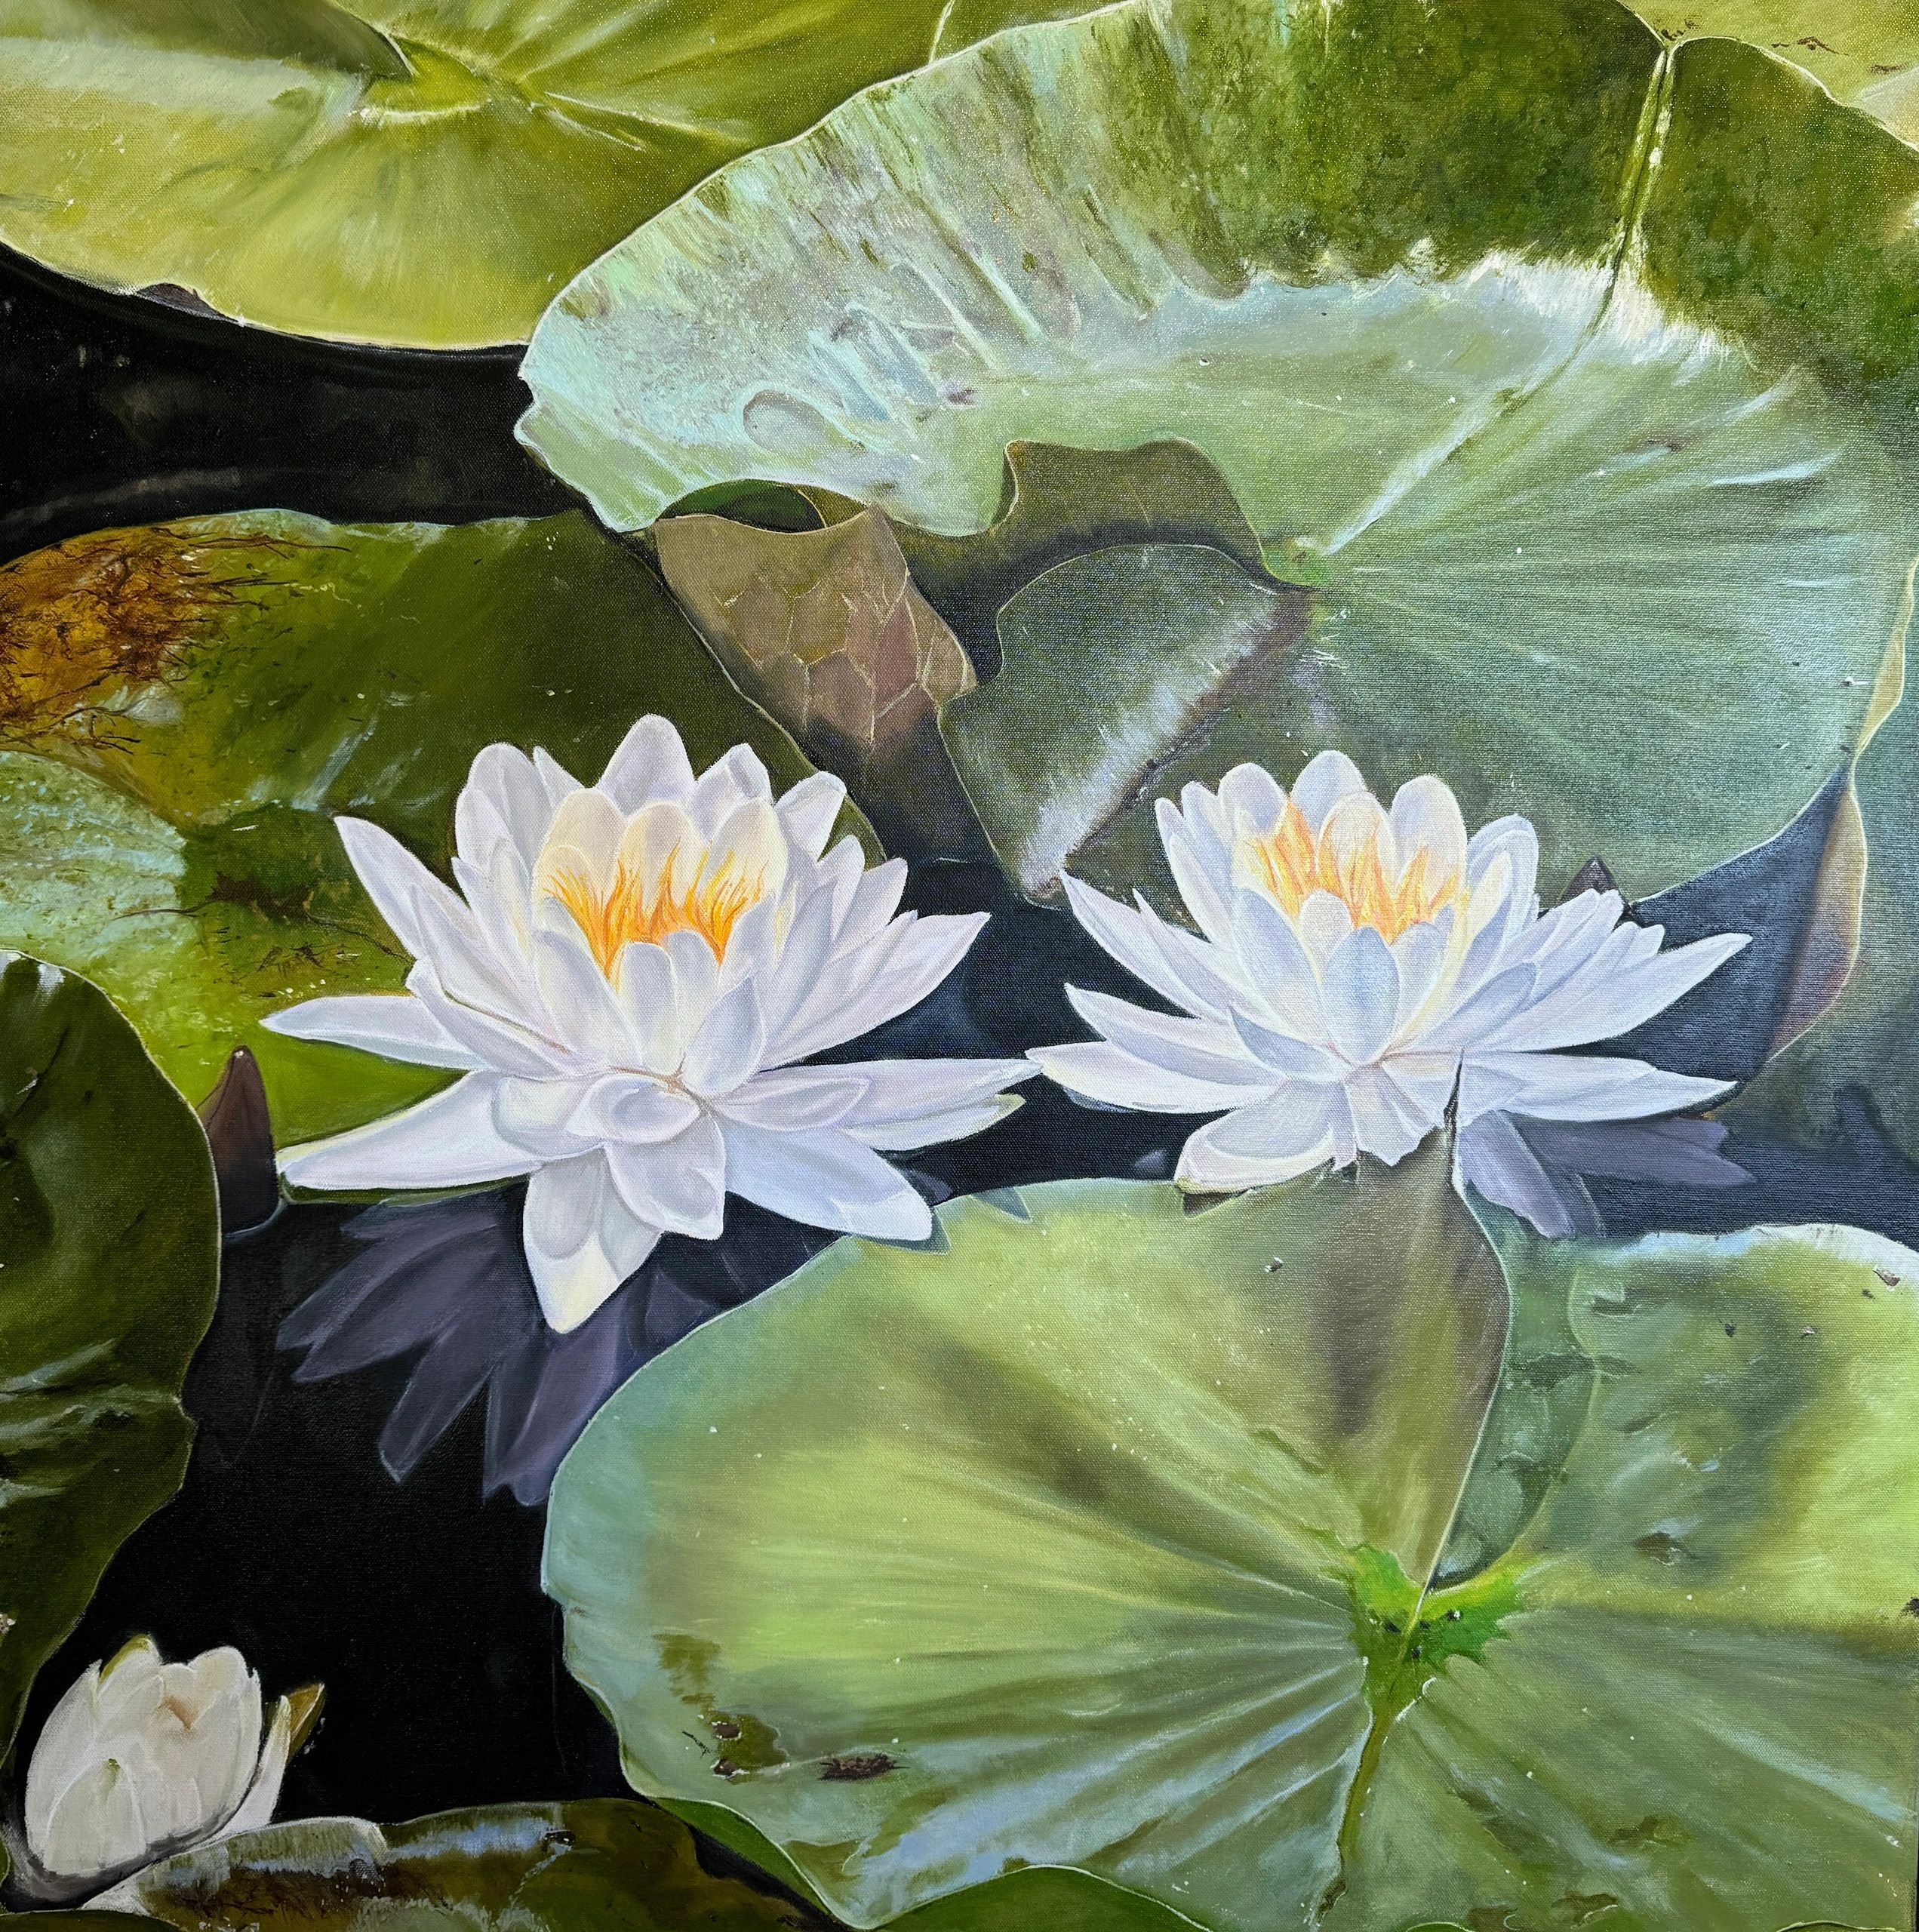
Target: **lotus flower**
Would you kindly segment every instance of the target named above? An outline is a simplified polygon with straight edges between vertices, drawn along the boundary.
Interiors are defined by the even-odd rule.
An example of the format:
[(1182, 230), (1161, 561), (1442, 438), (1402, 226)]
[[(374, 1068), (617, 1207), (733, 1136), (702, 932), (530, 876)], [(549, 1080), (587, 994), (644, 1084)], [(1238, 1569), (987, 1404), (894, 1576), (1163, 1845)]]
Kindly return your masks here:
[(1017, 1060), (873, 1060), (801, 1065), (917, 1004), (959, 963), (985, 916), (895, 916), (906, 872), (897, 860), (869, 871), (852, 837), (824, 850), (845, 792), (836, 777), (815, 774), (775, 801), (765, 768), (748, 746), (737, 746), (697, 779), (674, 726), (651, 716), (635, 724), (595, 786), (583, 786), (546, 755), (496, 744), (478, 755), (456, 807), (455, 893), (379, 828), (352, 817), (337, 821), (349, 855), (374, 903), (415, 960), (403, 995), (322, 997), (271, 1017), (273, 1029), (463, 1073), (447, 1091), (372, 1125), (290, 1151), (281, 1169), (300, 1187), (387, 1192), (454, 1188), (528, 1175), (522, 1238), (543, 1315), (556, 1331), (577, 1327), (641, 1265), (665, 1232), (716, 1237), (728, 1190), (791, 1219), (844, 1233), (913, 1241), (931, 1232), (927, 1204), (879, 1151), (913, 1149), (975, 1134), (1019, 1104), (1002, 1090), (1033, 1070)]
[(1551, 1122), (1619, 1121), (1699, 1107), (1730, 1091), (1729, 1084), (1662, 1071), (1643, 1060), (1569, 1051), (1634, 1029), (1697, 985), (1748, 943), (1746, 934), (1723, 934), (1662, 952), (1663, 930), (1628, 921), (1617, 891), (1585, 891), (1542, 914), (1535, 889), (1539, 848), (1533, 826), (1519, 816), (1498, 819), (1468, 838), (1456, 799), (1438, 777), (1414, 778), (1383, 808), (1347, 756), (1329, 750), (1309, 763), (1289, 794), (1262, 768), (1241, 764), (1213, 792), (1195, 784), (1157, 809), (1167, 863), (1198, 934), (1068, 879), (1069, 903), (1089, 934), (1177, 1013), (1152, 1011), (1101, 993), (1069, 989), (1075, 1011), (1102, 1038), (1034, 1051), (1047, 1073), (1083, 1099), (1122, 1107), (1221, 1115), (1186, 1140), (1176, 1179), (1192, 1190), (1231, 1191), (1288, 1180), (1327, 1161), (1346, 1165), (1363, 1151), (1393, 1164), (1456, 1109), (1460, 1174), (1488, 1196), (1526, 1212), (1536, 1195), (1512, 1117)]
[(56, 1704), (41, 1733), (28, 1768), (23, 1808), (27, 1859), (23, 1879), (42, 1898), (78, 1898), (160, 1858), (269, 1823), (291, 1751), (317, 1710), (318, 1692), (313, 1688), (278, 1700), (263, 1733), (261, 1685), (236, 1650), (212, 1649), (189, 1663), (166, 1664), (150, 1639), (143, 1636), (82, 1674)]

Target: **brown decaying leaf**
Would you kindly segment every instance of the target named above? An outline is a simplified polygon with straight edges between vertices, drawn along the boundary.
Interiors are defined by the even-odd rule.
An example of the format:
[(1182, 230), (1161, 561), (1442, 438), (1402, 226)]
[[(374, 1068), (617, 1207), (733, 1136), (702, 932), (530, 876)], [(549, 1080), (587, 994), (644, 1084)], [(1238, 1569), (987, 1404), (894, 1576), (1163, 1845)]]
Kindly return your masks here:
[(706, 514), (668, 518), (654, 528), (660, 561), (669, 586), (710, 648), (742, 689), (794, 733), (810, 757), (845, 780), (890, 849), (902, 844), (916, 853), (972, 851), (979, 835), (937, 735), (938, 708), (976, 682), (971, 666), (952, 631), (914, 586), (891, 528), (881, 512), (868, 510), (817, 531), (770, 532)]

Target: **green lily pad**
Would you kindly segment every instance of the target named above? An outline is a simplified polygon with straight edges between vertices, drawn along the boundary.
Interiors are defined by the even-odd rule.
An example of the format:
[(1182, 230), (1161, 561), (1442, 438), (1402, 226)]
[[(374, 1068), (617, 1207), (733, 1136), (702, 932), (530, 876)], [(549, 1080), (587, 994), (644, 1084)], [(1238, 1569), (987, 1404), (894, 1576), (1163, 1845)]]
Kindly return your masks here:
[(1010, 23), (1071, 11), (1070, 2), (858, 0), (533, 1), (506, 8), (448, 0), (42, 0), (0, 30), (0, 241), (60, 271), (114, 290), (165, 289), (243, 321), (313, 337), (439, 349), (521, 342), (567, 278), (721, 162), (804, 128), (850, 93)]
[(334, 1932), (401, 1923), (418, 1932), (442, 1926), (463, 1932), (537, 1924), (561, 1932), (616, 1925), (632, 1932), (804, 1932), (825, 1922), (737, 1878), (712, 1877), (701, 1867), (687, 1827), (660, 1809), (623, 1801), (469, 1809), (383, 1828), (359, 1820), (330, 1817), (279, 1824), (168, 1859), (114, 1887), (99, 1903), (192, 1932), (239, 1932), (295, 1925)]
[(195, 1115), (99, 989), (49, 964), (0, 954), (0, 1756), (11, 1746), (33, 1677), (78, 1621), (115, 1550), (179, 1487), (192, 1432), (178, 1397), (189, 1361), (213, 1315), (220, 1231), (210, 1155)]
[[(807, 136), (733, 164), (597, 263), (554, 306), (530, 349), (525, 440), (617, 526), (644, 523), (687, 491), (752, 477), (841, 492), (927, 531), (962, 536), (993, 525), (1007, 446), (1021, 437), (1121, 448), (1174, 435), (1196, 445), (1228, 481), (1285, 591), (1190, 538), (1065, 557), (999, 611), (1005, 670), (949, 707), (948, 743), (1004, 856), (1029, 891), (1109, 831), (1121, 848), (1092, 871), (1136, 881), (1151, 860), (1143, 804), (1170, 785), (1256, 755), (1284, 777), (1328, 743), (1355, 752), (1382, 789), (1428, 769), (1447, 778), (1473, 815), (1521, 810), (1539, 825), (1549, 881), (1601, 850), (1634, 897), (1665, 888), (1776, 834), (1853, 755), (1899, 634), (1915, 534), (1905, 451), (1879, 401), (1840, 378), (1919, 315), (1908, 223), (1919, 157), (1761, 54), (1711, 43), (1663, 56), (1656, 36), (1610, 0), (1557, 0), (1542, 8), (1352, 0), (1336, 20), (1250, 0), (1176, 1), (1018, 30), (845, 105)], [(1747, 122), (1812, 118), (1788, 189), (1754, 142), (1714, 137), (1693, 103), (1724, 100), (1730, 60)], [(1824, 170), (1845, 165), (1846, 238), (1813, 253), (1810, 226)], [(1828, 297), (1820, 279), (1837, 248), (1846, 274)]]
[(1810, 72), (1838, 99), (1871, 115), (1908, 141), (1919, 135), (1919, 17), (1899, 0), (1634, 0), (1635, 10), (1668, 42), (1711, 36), (1748, 41)]
[(647, 1366), (597, 1417), (560, 1472), (548, 1520), (547, 1586), (565, 1607), (568, 1662), (618, 1724), (629, 1779), (669, 1803), (725, 1806), (774, 1844), (835, 1912), (868, 1927), (945, 1897), (956, 1924), (989, 1919), (1002, 1875), (1059, 1866), (1215, 1927), (1373, 1932), (1437, 1921), (1540, 1932), (1575, 1922), (1636, 1932), (1770, 1932), (1819, 1920), (1889, 1930), (1909, 1923), (1914, 1899), (1919, 1625), (1909, 1614), (1919, 1530), (1909, 1421), (1919, 1384), (1919, 1257), (1854, 1231), (1825, 1228), (1606, 1243), (1538, 1241), (1502, 1220), (1490, 1242), (1451, 1189), (1437, 1143), (1396, 1168), (1259, 1191), (1195, 1214), (1165, 1185), (1069, 1182), (1023, 1191), (1024, 1220), (974, 1200), (943, 1210), (947, 1252), (913, 1254), (850, 1241)]
[(583, 778), (594, 777), (635, 718), (650, 711), (672, 717), (700, 763), (747, 740), (786, 784), (809, 769), (788, 737), (731, 685), (641, 560), (579, 515), (463, 525), (334, 526), (286, 512), (262, 511), (94, 535), (35, 554), (0, 572), (8, 649), (0, 663), (0, 943), (27, 949), (98, 980), (134, 1021), (165, 1070), (196, 1100), (213, 1086), (235, 1044), (257, 1055), (282, 1143), (356, 1124), (431, 1090), (444, 1076), (264, 1032), (265, 1015), (318, 993), (398, 990), (411, 962), (360, 890), (331, 823), (336, 813), (372, 818), (442, 868), (450, 852), (454, 801), (477, 751), (497, 740), (545, 749)]

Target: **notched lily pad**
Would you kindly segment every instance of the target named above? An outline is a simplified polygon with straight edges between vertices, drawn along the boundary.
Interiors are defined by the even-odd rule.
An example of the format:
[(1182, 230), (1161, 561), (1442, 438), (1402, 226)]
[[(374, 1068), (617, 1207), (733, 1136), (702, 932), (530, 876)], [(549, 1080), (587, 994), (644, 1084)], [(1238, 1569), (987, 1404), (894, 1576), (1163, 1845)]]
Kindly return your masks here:
[[(1650, 1932), (1777, 1932), (1817, 1922), (1892, 1927), (1913, 1909), (1919, 1626), (1905, 1616), (1919, 1505), (1903, 1422), (1919, 1392), (1919, 1302), (1883, 1284), (1919, 1260), (1843, 1228), (1547, 1243), (1488, 1212), (1490, 1241), (1458, 1201), (1436, 1143), (1394, 1170), (1259, 1191), (1189, 1217), (1170, 1186), (1076, 1182), (1025, 1189), (1029, 1222), (962, 1201), (941, 1210), (949, 1251), (930, 1257), (843, 1241), (769, 1296), (662, 1355), (601, 1411), (560, 1473), (549, 1512), (546, 1579), (566, 1608), (568, 1662), (616, 1721), (632, 1781), (789, 1866), (840, 1916), (875, 1926), (914, 1909), (987, 1925), (1033, 1866), (1075, 1871), (1089, 1913), (1132, 1894), (1211, 1927), (1621, 1924)], [(687, 1701), (693, 1695), (774, 1731), (786, 1764), (715, 1783)], [(853, 1751), (893, 1759), (884, 1776), (826, 1780), (814, 1767)], [(664, 1654), (700, 1632), (699, 1687)]]

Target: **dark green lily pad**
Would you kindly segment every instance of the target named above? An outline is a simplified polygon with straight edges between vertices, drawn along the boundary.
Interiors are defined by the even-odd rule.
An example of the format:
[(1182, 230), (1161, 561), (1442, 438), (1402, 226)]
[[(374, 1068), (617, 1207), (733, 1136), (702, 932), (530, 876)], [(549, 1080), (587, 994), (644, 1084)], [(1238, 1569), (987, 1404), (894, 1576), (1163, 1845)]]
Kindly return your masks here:
[(1577, 1921), (1640, 1932), (1776, 1932), (1810, 1922), (1902, 1927), (1914, 1905), (1919, 1624), (1906, 1614), (1919, 1523), (1908, 1422), (1919, 1389), (1919, 1259), (1855, 1231), (1825, 1228), (1609, 1243), (1536, 1241), (1502, 1219), (1490, 1245), (1453, 1192), (1436, 1143), (1396, 1169), (1261, 1191), (1192, 1214), (1168, 1186), (1072, 1182), (1024, 1190), (1028, 1220), (973, 1201), (943, 1210), (948, 1252), (912, 1255), (850, 1241), (650, 1364), (598, 1416), (560, 1472), (549, 1516), (546, 1580), (566, 1608), (568, 1661), (618, 1723), (629, 1779), (670, 1802), (725, 1806), (773, 1842), (835, 1912), (868, 1927), (943, 1897), (957, 1918), (992, 1913), (1002, 1875), (1066, 1866), (1213, 1927), (1374, 1932), (1435, 1921), (1542, 1930)]
[(95, 987), (51, 965), (0, 954), (0, 1755), (11, 1744), (33, 1677), (75, 1626), (114, 1551), (180, 1486), (192, 1431), (178, 1398), (189, 1361), (212, 1315), (218, 1271), (220, 1226), (211, 1156), (193, 1112), (146, 1055), (133, 1029)]

